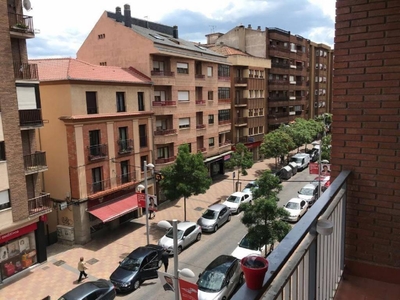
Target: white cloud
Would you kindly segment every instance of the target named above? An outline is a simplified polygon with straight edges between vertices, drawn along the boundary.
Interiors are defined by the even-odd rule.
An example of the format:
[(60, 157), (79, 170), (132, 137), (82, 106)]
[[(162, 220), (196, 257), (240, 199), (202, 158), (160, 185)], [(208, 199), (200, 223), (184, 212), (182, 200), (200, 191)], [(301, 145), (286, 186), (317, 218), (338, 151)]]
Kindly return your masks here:
[(336, 0), (308, 0), (309, 3), (320, 8), (324, 15), (329, 16), (333, 22), (335, 19), (336, 12), (335, 10)]

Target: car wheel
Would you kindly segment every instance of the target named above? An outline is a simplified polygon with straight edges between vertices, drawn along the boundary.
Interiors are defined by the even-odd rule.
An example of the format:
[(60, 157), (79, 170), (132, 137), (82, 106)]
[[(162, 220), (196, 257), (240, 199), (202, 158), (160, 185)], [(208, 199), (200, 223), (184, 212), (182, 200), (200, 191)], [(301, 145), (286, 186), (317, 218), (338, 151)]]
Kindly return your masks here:
[(182, 252), (183, 248), (182, 250), (182, 246), (179, 246), (177, 250), (178, 250), (178, 255)]
[(137, 280), (133, 283), (132, 287), (133, 285), (133, 290), (137, 290), (140, 286), (140, 282), (141, 281)]
[(198, 233), (197, 238), (196, 236), (196, 241), (200, 241), (201, 239), (201, 233)]
[(215, 225), (214, 230), (214, 232), (217, 232), (218, 228), (218, 225)]
[(227, 222), (231, 221), (231, 214), (229, 214), (227, 221), (229, 221)]

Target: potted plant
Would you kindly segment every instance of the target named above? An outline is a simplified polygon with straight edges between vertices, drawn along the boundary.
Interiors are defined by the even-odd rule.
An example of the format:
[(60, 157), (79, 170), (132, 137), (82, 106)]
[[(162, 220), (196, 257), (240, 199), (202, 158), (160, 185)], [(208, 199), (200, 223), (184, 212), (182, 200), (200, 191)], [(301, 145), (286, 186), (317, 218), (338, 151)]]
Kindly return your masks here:
[(29, 28), (28, 27), (26, 24), (19, 22), (15, 24), (14, 27), (14, 28), (19, 29), (25, 30)]
[(241, 261), (241, 267), (243, 271), (245, 278), (246, 284), (248, 288), (253, 290), (257, 290), (262, 288), (265, 275), (268, 269), (268, 261), (264, 257), (256, 255), (250, 255), (245, 257)]

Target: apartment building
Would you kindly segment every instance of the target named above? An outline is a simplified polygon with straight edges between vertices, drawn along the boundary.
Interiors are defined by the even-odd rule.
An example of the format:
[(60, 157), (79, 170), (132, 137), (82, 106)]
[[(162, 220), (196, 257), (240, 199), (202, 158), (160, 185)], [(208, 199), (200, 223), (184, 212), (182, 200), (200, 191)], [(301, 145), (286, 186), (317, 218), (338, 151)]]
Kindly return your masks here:
[(35, 130), (43, 126), (37, 66), (28, 62), (26, 40), (35, 37), (33, 18), (23, 14), (22, 1), (0, 1), (0, 64), (1, 68), (0, 79), (0, 223), (0, 282), (7, 279), (37, 263), (41, 263), (47, 259), (46, 244), (47, 246), (45, 223), (48, 215), (52, 210), (52, 204), (49, 193), (42, 189), (42, 172), (47, 171), (46, 154), (38, 145)]
[(223, 44), (208, 47), (212, 50), (228, 57), (228, 62), (231, 63), (231, 86), (233, 93), (231, 112), (232, 127), (231, 130), (231, 139), (232, 143), (243, 143), (253, 154), (253, 159), (257, 160), (261, 157), (260, 150), (260, 146), (266, 133), (266, 112), (268, 111), (267, 102), (267, 83), (266, 78), (267, 70), (271, 68), (271, 61), (268, 59), (255, 57), (232, 47), (227, 46)]
[(77, 53), (77, 58), (97, 65), (118, 66), (123, 67), (132, 66), (150, 78), (153, 83), (152, 108), (155, 118), (153, 125), (154, 135), (154, 151), (155, 165), (157, 170), (174, 163), (179, 145), (188, 143), (192, 153), (202, 152), (211, 176), (224, 173), (224, 160), (229, 159), (231, 151), (231, 142), (229, 138), (231, 127), (231, 98), (232, 100), (230, 65), (225, 57), (202, 46), (179, 38), (177, 26), (172, 27), (143, 20), (132, 18), (129, 5), (124, 5), (124, 16), (118, 6), (115, 12), (104, 12), (82, 45)]
[[(31, 60), (38, 66), (44, 119), (48, 120), (48, 125), (39, 130), (41, 147), (48, 149), (47, 158), (49, 170), (44, 177), (45, 186), (51, 193), (53, 201), (57, 204), (54, 213), (49, 216), (49, 232), (61, 242), (82, 244), (90, 241), (92, 233), (105, 226), (112, 228), (127, 220), (139, 216), (137, 186), (145, 179), (144, 162), (152, 163), (152, 122), (153, 114), (150, 109), (151, 82), (149, 78), (134, 69), (94, 65), (75, 59), (57, 59)], [(154, 194), (154, 183), (149, 181), (148, 189), (150, 194)], [(151, 178), (151, 170), (147, 176)]]
[[(332, 72), (332, 51), (328, 46), (321, 44), (316, 44), (303, 37), (278, 28), (267, 28), (263, 31), (259, 25), (255, 30), (249, 24), (247, 28), (241, 24), (226, 33), (214, 33), (207, 35), (207, 45), (213, 45), (224, 44), (256, 57), (271, 59), (271, 67), (268, 71), (267, 100), (268, 106), (266, 127), (270, 130), (276, 129), (282, 124), (287, 124), (299, 117), (309, 119), (329, 111), (332, 92), (331, 82)], [(309, 66), (318, 63), (318, 69), (314, 69)], [(317, 76), (317, 82), (311, 82)], [(319, 92), (316, 96), (315, 89)]]

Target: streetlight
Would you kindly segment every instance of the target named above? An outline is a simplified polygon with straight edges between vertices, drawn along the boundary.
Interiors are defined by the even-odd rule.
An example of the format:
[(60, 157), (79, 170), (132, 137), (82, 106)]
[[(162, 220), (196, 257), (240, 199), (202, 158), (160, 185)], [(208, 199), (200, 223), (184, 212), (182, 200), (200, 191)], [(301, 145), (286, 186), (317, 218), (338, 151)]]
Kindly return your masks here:
[(181, 274), (186, 277), (190, 278), (194, 278), (196, 276), (195, 275), (191, 269), (185, 268), (181, 270), (178, 269), (178, 240), (177, 235), (178, 231), (177, 226), (178, 222), (176, 219), (172, 220), (172, 225), (167, 221), (163, 220), (159, 221), (157, 225), (162, 228), (167, 229), (173, 228), (173, 244), (174, 266), (174, 282), (175, 300), (179, 300), (180, 299), (178, 286), (179, 282), (179, 280), (178, 282), (179, 274)]
[(151, 163), (147, 164), (146, 160), (145, 162), (144, 160), (145, 186), (143, 187), (143, 185), (138, 185), (138, 187), (136, 188), (143, 190), (143, 189), (144, 187), (145, 192), (145, 199), (146, 219), (146, 229), (147, 245), (149, 245), (149, 234), (148, 215), (148, 191), (147, 172), (147, 168), (153, 169), (154, 167), (155, 166)]

